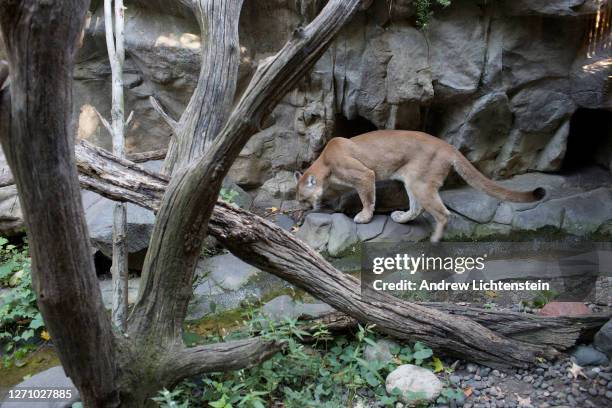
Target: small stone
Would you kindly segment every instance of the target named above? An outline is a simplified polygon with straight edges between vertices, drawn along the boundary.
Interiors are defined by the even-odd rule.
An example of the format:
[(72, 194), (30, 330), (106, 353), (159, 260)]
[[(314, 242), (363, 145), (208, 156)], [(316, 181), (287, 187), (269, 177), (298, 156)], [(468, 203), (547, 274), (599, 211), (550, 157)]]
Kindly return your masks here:
[(460, 383), (461, 379), (461, 377), (457, 375), (451, 375), (449, 378), (450, 382), (453, 384), (458, 385)]
[(604, 372), (600, 371), (599, 373), (598, 371), (598, 376), (603, 379), (604, 379), (609, 382), (612, 381), (612, 374), (608, 373), (609, 372)]
[[(421, 367), (409, 364), (405, 364), (398, 367), (388, 375), (385, 382), (386, 390), (389, 394), (397, 387), (404, 396), (411, 392), (418, 392), (423, 394), (423, 401), (435, 400), (442, 390), (443, 386), (441, 381), (430, 371)], [(410, 402), (406, 400), (403, 402)]]
[(469, 373), (475, 373), (477, 370), (477, 366), (475, 364), (469, 363), (466, 368)]
[(597, 396), (598, 394), (598, 392), (596, 388), (590, 388), (588, 391), (591, 396)]
[(607, 399), (611, 399), (612, 401), (612, 391), (607, 391), (605, 392), (605, 396)]

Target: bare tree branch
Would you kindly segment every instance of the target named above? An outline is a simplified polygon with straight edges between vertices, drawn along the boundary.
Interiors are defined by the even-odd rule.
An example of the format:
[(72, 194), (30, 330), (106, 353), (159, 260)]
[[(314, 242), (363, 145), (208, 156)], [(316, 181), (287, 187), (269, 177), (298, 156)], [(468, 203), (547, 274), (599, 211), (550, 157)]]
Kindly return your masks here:
[(285, 344), (276, 342), (263, 340), (259, 338), (249, 338), (249, 339), (225, 342), (183, 349), (179, 353), (170, 353), (164, 368), (164, 380), (172, 385), (184, 378), (207, 372), (222, 372), (240, 369), (259, 364), (283, 349)]
[(104, 127), (112, 137), (113, 131), (113, 129), (109, 122), (103, 116), (94, 106), (93, 109), (95, 113)]
[[(125, 157), (125, 142), (124, 133), (125, 129), (124, 112), (123, 79), (123, 67), (125, 58), (124, 41), (124, 23), (123, 0), (104, 0), (104, 7), (106, 42), (111, 67), (112, 87), (111, 123), (110, 127), (96, 109), (97, 114), (109, 131), (112, 137), (113, 154), (118, 157)], [(121, 331), (125, 332), (127, 328), (128, 294), (127, 221), (127, 209), (125, 203), (115, 203), (113, 218), (112, 260), (111, 268), (113, 289), (112, 306), (112, 321)], [(113, 2), (114, 4), (114, 21), (113, 18)]]
[(149, 100), (154, 110), (160, 115), (167, 125), (171, 128), (174, 133), (176, 133), (177, 127), (177, 122), (169, 116), (159, 102), (154, 96), (149, 96)]
[(142, 152), (128, 154), (127, 157), (130, 160), (135, 163), (140, 163), (149, 161), (154, 160), (160, 160), (165, 158), (168, 151), (165, 147), (164, 149)]
[(129, 115), (126, 121), (125, 122), (124, 128), (124, 132), (128, 132), (127, 131), (133, 119), (134, 115), (134, 111), (132, 110)]

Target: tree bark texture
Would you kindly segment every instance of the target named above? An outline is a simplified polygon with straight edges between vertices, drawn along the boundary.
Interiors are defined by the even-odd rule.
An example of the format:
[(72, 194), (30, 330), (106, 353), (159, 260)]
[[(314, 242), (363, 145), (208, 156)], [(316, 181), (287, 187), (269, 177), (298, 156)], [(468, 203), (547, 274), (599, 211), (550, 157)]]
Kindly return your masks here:
[(0, 4), (0, 25), (6, 49), (11, 79), (10, 94), (3, 92), (1, 142), (15, 179), (27, 229), (32, 260), (32, 278), (40, 309), (66, 372), (73, 380), (87, 406), (109, 405), (118, 400), (117, 392), (114, 338), (109, 320), (105, 314), (91, 253), (74, 159), (74, 132), (72, 126), (72, 74), (77, 43), (89, 2), (72, 0), (58, 1), (16, 1), (2, 0)]
[[(238, 75), (240, 51), (239, 44), (238, 24), (243, 0), (194, 0), (190, 5), (200, 26), (202, 63), (196, 88), (185, 110), (176, 125), (172, 126), (170, 117), (165, 118), (174, 131), (164, 165), (163, 173), (170, 175), (175, 167), (185, 166), (204, 154), (225, 123), (230, 112), (235, 93)], [(155, 107), (158, 111), (162, 107)]]

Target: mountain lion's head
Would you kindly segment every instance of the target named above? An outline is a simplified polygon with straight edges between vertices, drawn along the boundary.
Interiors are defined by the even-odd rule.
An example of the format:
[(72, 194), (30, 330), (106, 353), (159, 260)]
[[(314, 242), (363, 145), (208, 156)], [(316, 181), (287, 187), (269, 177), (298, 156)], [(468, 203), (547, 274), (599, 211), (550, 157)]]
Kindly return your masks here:
[(321, 204), (321, 200), (323, 193), (323, 186), (322, 180), (320, 180), (313, 174), (307, 171), (306, 173), (295, 172), (294, 175), (297, 183), (296, 198), (305, 209), (311, 209), (318, 210)]

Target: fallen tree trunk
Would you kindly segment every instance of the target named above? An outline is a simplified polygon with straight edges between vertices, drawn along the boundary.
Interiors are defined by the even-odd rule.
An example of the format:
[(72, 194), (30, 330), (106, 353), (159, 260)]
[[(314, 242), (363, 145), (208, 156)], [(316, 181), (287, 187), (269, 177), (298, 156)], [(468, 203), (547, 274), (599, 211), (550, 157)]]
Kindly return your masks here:
[[(490, 365), (523, 365), (539, 353), (549, 357), (554, 354), (550, 347), (562, 350), (573, 345), (585, 330), (594, 329), (605, 323), (606, 316), (594, 316), (570, 318), (545, 318), (513, 313), (499, 312), (442, 304), (413, 304), (385, 295), (373, 303), (361, 300), (359, 284), (356, 280), (339, 272), (319, 255), (290, 234), (254, 215), (219, 201), (213, 212), (209, 232), (237, 256), (296, 285), (351, 316), (364, 323), (375, 323), (381, 331), (402, 339), (418, 339), (445, 353), (475, 360)], [(82, 141), (76, 148), (76, 156), (82, 185), (114, 200), (128, 201), (156, 211), (167, 182), (167, 177), (147, 170), (126, 160), (118, 159), (107, 152)], [(495, 351), (482, 346), (492, 341), (487, 330), (479, 326), (470, 326), (467, 317), (501, 335), (530, 343), (529, 345), (515, 341), (495, 343)], [(465, 332), (472, 329), (476, 331), (468, 336)], [(458, 316), (451, 319), (446, 313)]]
[[(450, 303), (420, 302), (419, 305), (438, 310), (453, 315), (466, 317), (480, 324), (497, 333), (517, 340), (535, 344), (547, 345), (558, 350), (565, 350), (575, 345), (579, 339), (589, 338), (604, 324), (610, 319), (610, 315), (605, 313), (572, 317), (547, 317), (507, 311), (493, 311), (476, 307), (462, 306)], [(359, 324), (357, 320), (342, 312), (331, 312), (316, 318), (304, 318), (308, 325), (306, 329), (322, 324), (331, 332), (340, 332), (355, 328)]]

